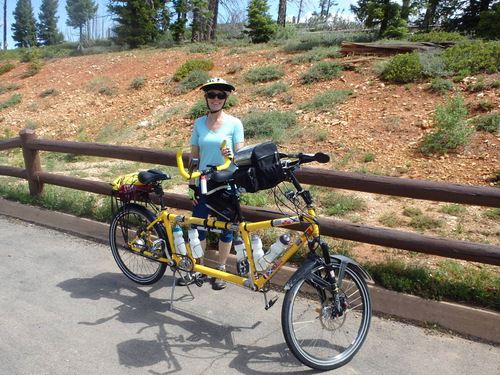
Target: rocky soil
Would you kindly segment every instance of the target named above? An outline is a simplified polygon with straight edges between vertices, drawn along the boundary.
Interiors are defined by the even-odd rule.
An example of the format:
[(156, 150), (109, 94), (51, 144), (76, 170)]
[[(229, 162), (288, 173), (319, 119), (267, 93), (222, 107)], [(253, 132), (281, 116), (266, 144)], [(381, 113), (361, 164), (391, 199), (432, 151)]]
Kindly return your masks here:
[[(374, 60), (367, 59), (354, 63), (352, 58), (338, 58), (351, 69), (343, 71), (341, 78), (310, 85), (301, 84), (301, 74), (310, 68), (310, 63), (295, 65), (287, 60), (292, 56), (276, 48), (257, 49), (250, 48), (222, 49), (210, 54), (193, 54), (181, 49), (157, 50), (143, 50), (59, 59), (45, 62), (39, 74), (23, 79), (28, 64), (15, 62), (16, 68), (0, 77), (0, 85), (18, 85), (17, 90), (0, 95), (0, 102), (5, 102), (14, 92), (23, 95), (21, 104), (0, 111), (0, 134), (14, 136), (22, 129), (28, 127), (36, 129), (37, 135), (44, 138), (174, 149), (180, 147), (188, 148), (193, 121), (185, 117), (187, 112), (201, 97), (198, 89), (180, 96), (173, 93), (175, 86), (172, 77), (176, 69), (189, 58), (209, 58), (216, 64), (210, 75), (223, 77), (236, 86), (237, 104), (228, 112), (241, 118), (252, 109), (296, 112), (300, 130), (289, 143), (281, 145), (285, 151), (325, 152), (331, 155), (333, 161), (321, 167), (418, 179), (483, 186), (500, 187), (495, 178), (500, 171), (500, 136), (475, 131), (471, 143), (455, 152), (440, 156), (427, 157), (418, 151), (422, 136), (432, 128), (432, 114), (437, 103), (445, 103), (446, 97), (426, 91), (427, 83), (404, 85), (389, 84), (379, 80), (373, 70)], [(365, 224), (379, 225), (382, 214), (393, 212), (408, 221), (402, 214), (404, 207), (420, 206), (424, 211), (444, 220), (445, 227), (426, 233), (482, 242), (500, 244), (500, 223), (483, 217), (484, 207), (467, 207), (466, 215), (452, 216), (438, 212), (444, 204), (354, 193), (367, 202), (367, 210), (342, 219), (359, 221)], [(257, 86), (244, 81), (243, 74), (252, 68), (277, 64), (287, 72), (282, 80), (292, 86), (287, 93), (271, 98), (254, 95)], [(354, 94), (344, 103), (337, 106), (330, 112), (306, 112), (298, 109), (299, 104), (312, 99), (319, 93), (334, 88), (353, 90)], [(484, 103), (488, 103), (488, 109), (498, 111), (500, 107), (500, 92), (498, 88), (474, 93), (465, 90), (466, 82), (455, 83), (455, 89), (461, 92), (468, 106), (470, 117), (483, 113)], [(388, 251), (366, 245), (356, 247), (362, 256), (382, 257)], [(137, 78), (148, 78), (138, 91), (129, 87)], [(498, 74), (481, 77), (468, 77), (469, 82), (483, 78), (489, 81), (500, 79)], [(372, 154), (376, 157), (368, 162), (365, 154)], [(318, 137), (319, 131), (326, 132), (327, 137)], [(406, 225), (402, 230), (414, 230)]]

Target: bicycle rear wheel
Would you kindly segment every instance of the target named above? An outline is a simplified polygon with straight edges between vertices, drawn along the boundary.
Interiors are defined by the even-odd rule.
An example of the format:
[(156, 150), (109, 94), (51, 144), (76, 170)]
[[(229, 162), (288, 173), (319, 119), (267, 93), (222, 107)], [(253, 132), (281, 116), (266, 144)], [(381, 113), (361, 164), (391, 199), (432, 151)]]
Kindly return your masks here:
[[(333, 302), (333, 295), (308, 278), (301, 279), (292, 286), (286, 293), (282, 309), (282, 327), (286, 342), (296, 358), (309, 367), (321, 370), (329, 370), (343, 366), (351, 360), (363, 344), (369, 329), (371, 318), (371, 300), (365, 280), (352, 269), (347, 266), (339, 293), (342, 308), (340, 312), (336, 311)], [(326, 278), (325, 266), (319, 266), (311, 271), (315, 275), (324, 279)], [(338, 266), (335, 266), (335, 274), (338, 275)]]
[(155, 220), (156, 216), (144, 206), (136, 204), (126, 204), (121, 207), (114, 216), (110, 225), (109, 237), (111, 250), (114, 258), (121, 271), (130, 279), (135, 282), (144, 285), (152, 284), (160, 280), (164, 274), (167, 264), (155, 260), (135, 251), (131, 250), (130, 241), (133, 241), (135, 237), (142, 233), (142, 235), (134, 242), (134, 247), (152, 252), (153, 251), (157, 257), (164, 257), (169, 245), (166, 239), (166, 233), (164, 227), (158, 223), (153, 226), (150, 230), (146, 230), (150, 223)]

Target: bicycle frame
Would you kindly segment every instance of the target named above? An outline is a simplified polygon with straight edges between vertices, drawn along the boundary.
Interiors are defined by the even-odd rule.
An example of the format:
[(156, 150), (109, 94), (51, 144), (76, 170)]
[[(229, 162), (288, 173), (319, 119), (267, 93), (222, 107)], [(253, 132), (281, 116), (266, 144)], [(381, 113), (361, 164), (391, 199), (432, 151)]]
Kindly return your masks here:
[[(168, 264), (174, 274), (171, 295), (170, 310), (172, 309), (177, 281), (175, 274), (179, 273), (192, 296), (189, 284), (194, 282), (198, 286), (202, 286), (205, 274), (264, 294), (266, 311), (274, 305), (279, 297), (267, 298), (271, 280), (294, 254), (307, 243), (309, 252), (307, 258), (284, 285), (285, 295), (282, 307), (282, 328), (286, 343), (296, 358), (309, 367), (322, 370), (329, 370), (342, 366), (351, 360), (363, 343), (369, 328), (371, 316), (371, 299), (367, 284), (371, 279), (367, 272), (356, 262), (342, 255), (330, 254), (328, 244), (322, 240), (313, 200), (309, 191), (302, 188), (294, 172), (301, 164), (313, 161), (327, 163), (330, 158), (324, 153), (308, 154), (279, 154), (296, 160), (282, 160), (283, 171), (296, 190), (276, 188), (292, 205), (292, 214), (269, 220), (254, 222), (245, 222), (239, 205), (239, 198), (236, 194), (223, 202), (231, 202), (234, 213), (222, 217), (232, 218), (232, 222), (169, 213), (164, 201), (161, 182), (171, 177), (157, 170), (138, 173), (139, 182), (151, 186), (160, 203), (160, 209), (155, 209), (156, 213), (144, 207), (144, 202), (125, 203), (116, 213), (110, 225), (110, 243), (113, 256), (121, 270), (129, 279), (142, 285), (149, 285), (161, 280)], [(178, 224), (207, 231), (234, 231), (240, 236), (246, 251), (246, 258), (242, 257), (241, 242), (237, 243), (237, 274), (198, 264), (189, 243), (181, 244), (181, 238), (174, 240)], [(269, 254), (274, 258), (279, 247), (272, 246), (262, 259), (261, 247), (255, 259), (249, 233), (269, 228), (287, 228), (299, 232), (271, 264), (265, 263)], [(247, 184), (232, 172), (218, 172), (230, 163), (226, 160), (224, 166), (209, 166), (208, 170), (196, 171), (192, 165), (187, 174), (184, 170), (181, 150), (177, 156), (180, 174), (187, 179), (210, 176), (213, 187), (207, 192), (200, 186), (201, 193), (209, 196), (218, 190), (216, 184), (229, 185), (232, 193), (236, 193), (237, 182), (253, 191), (258, 191), (251, 182)], [(278, 178), (262, 185), (270, 188), (285, 180)], [(278, 205), (290, 206), (275, 193)], [(201, 252), (196, 251), (196, 257), (201, 256)]]
[[(166, 263), (175, 266), (181, 270), (186, 271), (200, 272), (206, 275), (218, 278), (247, 287), (255, 291), (261, 290), (264, 286), (297, 251), (308, 241), (309, 236), (319, 236), (319, 226), (314, 222), (315, 212), (311, 206), (309, 213), (312, 218), (307, 217), (291, 216), (251, 223), (230, 223), (221, 221), (171, 214), (164, 210), (157, 217), (145, 230), (150, 230), (155, 224), (160, 223), (164, 225), (172, 254), (166, 256), (169, 258), (155, 258), (157, 261)], [(227, 229), (240, 232), (244, 242), (250, 267), (249, 277), (247, 278), (196, 263), (192, 255), (190, 245), (186, 243), (190, 268), (180, 266), (181, 262), (186, 260), (186, 256), (181, 256), (175, 253), (172, 228), (175, 222), (188, 224), (213, 230)], [(305, 222), (308, 226), (295, 242), (280, 254), (271, 266), (265, 271), (257, 272), (250, 243), (250, 232), (261, 229), (289, 226)], [(136, 237), (129, 242), (131, 250), (135, 251), (154, 258), (152, 254), (134, 246), (135, 241), (143, 234), (139, 233)]]

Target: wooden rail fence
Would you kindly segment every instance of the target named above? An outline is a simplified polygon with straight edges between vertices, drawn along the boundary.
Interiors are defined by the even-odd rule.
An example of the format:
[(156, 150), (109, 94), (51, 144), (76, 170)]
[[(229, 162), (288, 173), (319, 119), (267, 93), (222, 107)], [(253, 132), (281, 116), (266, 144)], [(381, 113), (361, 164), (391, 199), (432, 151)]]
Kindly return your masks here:
[[(21, 147), (23, 152), (25, 168), (0, 165), (0, 174), (28, 180), (30, 193), (34, 195), (43, 193), (45, 183), (105, 195), (111, 195), (110, 183), (89, 180), (43, 172), (40, 165), (39, 151), (47, 151), (118, 159), (170, 166), (176, 166), (176, 153), (172, 151), (165, 151), (147, 148), (120, 146), (53, 140), (38, 139), (32, 130), (26, 129), (19, 132), (19, 137), (0, 141), (0, 151)], [(500, 208), (500, 189), (456, 184), (405, 179), (392, 177), (376, 176), (312, 168), (304, 168), (296, 173), (301, 182), (313, 185), (435, 201), (450, 202)], [(320, 217), (322, 233), (327, 236), (441, 256), (478, 262), (500, 266), (500, 246), (456, 240), (352, 223)], [(278, 211), (249, 206), (242, 206), (243, 214), (248, 221), (266, 220), (282, 216)], [(192, 205), (186, 196), (165, 192), (166, 203), (173, 208), (189, 210)]]

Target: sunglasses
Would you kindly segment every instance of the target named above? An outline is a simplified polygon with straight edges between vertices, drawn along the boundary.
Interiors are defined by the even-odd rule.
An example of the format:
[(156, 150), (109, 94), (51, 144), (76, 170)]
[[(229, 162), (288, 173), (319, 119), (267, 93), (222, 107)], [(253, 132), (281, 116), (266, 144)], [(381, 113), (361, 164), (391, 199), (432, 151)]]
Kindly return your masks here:
[(209, 91), (204, 95), (209, 99), (215, 99), (216, 97), (221, 100), (225, 99), (227, 98), (227, 94), (225, 92), (217, 93)]

